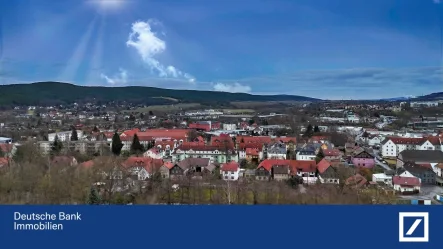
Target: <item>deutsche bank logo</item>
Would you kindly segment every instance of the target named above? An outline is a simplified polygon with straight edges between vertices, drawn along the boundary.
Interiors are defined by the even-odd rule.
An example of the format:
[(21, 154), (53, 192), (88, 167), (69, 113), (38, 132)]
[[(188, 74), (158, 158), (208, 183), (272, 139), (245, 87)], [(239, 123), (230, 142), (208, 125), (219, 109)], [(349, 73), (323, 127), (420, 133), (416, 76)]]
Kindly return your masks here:
[(429, 242), (429, 212), (399, 212), (399, 242)]

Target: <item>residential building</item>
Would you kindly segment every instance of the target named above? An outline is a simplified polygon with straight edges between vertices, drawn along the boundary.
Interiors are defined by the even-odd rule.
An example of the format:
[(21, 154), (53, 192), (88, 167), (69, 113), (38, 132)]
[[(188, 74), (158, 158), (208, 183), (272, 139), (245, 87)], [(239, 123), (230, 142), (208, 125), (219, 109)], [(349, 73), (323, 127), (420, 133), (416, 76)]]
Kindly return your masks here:
[(277, 164), (278, 165), (273, 165), (272, 170), (272, 176), (273, 180), (279, 181), (288, 180), (290, 177), (290, 168), (288, 164), (279, 165)]
[(419, 193), (420, 191), (420, 185), (421, 187), (420, 179), (416, 177), (410, 177), (394, 176), (392, 180), (393, 185), (394, 189), (395, 190), (401, 193), (406, 194)]
[(337, 171), (337, 169), (333, 167), (329, 161), (325, 159), (322, 159), (321, 161), (317, 163), (318, 177), (321, 183), (328, 184), (339, 184), (339, 177)]
[(339, 151), (341, 150), (335, 149), (325, 149), (327, 150), (322, 150), (323, 155), (326, 160), (331, 162), (332, 161), (340, 161), (342, 158), (342, 152)]
[(316, 156), (315, 150), (307, 148), (306, 149), (302, 149), (297, 152), (296, 155), (296, 160), (310, 161), (315, 160)]
[(382, 183), (388, 185), (392, 185), (392, 175), (388, 175), (385, 173), (377, 173), (372, 175), (372, 181), (378, 183)]
[(226, 123), (224, 124), (223, 125), (223, 130), (229, 130), (227, 131), (237, 130), (237, 125), (235, 124), (230, 124)]
[(359, 189), (367, 186), (368, 184), (368, 182), (366, 178), (359, 174), (354, 175), (345, 180), (345, 185), (350, 187), (353, 188)]
[(160, 167), (159, 171), (163, 179), (164, 178), (170, 178), (170, 173), (171, 169), (175, 166), (172, 162), (164, 162), (164, 164)]
[[(76, 151), (83, 154), (93, 155), (94, 154), (98, 154), (102, 155), (108, 151), (110, 151), (110, 147), (107, 141), (68, 141), (70, 140), (63, 142), (62, 150), (65, 151)], [(47, 141), (38, 141), (37, 144), (42, 154), (49, 154), (51, 151), (53, 142)]]
[(163, 165), (163, 161), (160, 159), (155, 159), (144, 157), (128, 157), (122, 164), (123, 168), (125, 168), (131, 176), (135, 176), (137, 181), (138, 180), (144, 180), (148, 178), (150, 178), (156, 173), (160, 173), (159, 168)]
[(434, 150), (442, 148), (440, 147), (441, 142), (439, 137), (425, 137), (421, 138), (409, 137), (386, 137), (384, 141), (383, 140), (381, 144), (382, 156), (389, 158), (394, 158), (398, 156), (402, 151), (407, 150)]
[(262, 157), (262, 154), (263, 152), (256, 148), (246, 148), (245, 155), (245, 159), (249, 162), (254, 162), (258, 163)]
[(285, 160), (287, 155), (287, 151), (286, 144), (282, 143), (274, 143), (267, 145), (265, 151), (266, 149), (267, 158), (270, 159), (281, 159)]
[(436, 174), (433, 170), (431, 165), (429, 164), (417, 164), (413, 162), (408, 162), (404, 163), (403, 168), (409, 172), (414, 176), (420, 179), (422, 184), (435, 184), (436, 182)]
[(366, 150), (362, 148), (358, 148), (360, 149), (354, 151), (353, 153), (354, 153), (351, 158), (352, 164), (358, 167), (371, 168), (373, 168), (375, 165), (375, 160), (373, 155), (371, 154)]
[(317, 166), (315, 160), (307, 161), (309, 160), (290, 160), (290, 173), (292, 177), (300, 177), (303, 179), (303, 183), (306, 184), (316, 184), (318, 179), (317, 174)]
[(236, 151), (231, 147), (226, 148), (222, 146), (202, 145), (193, 145), (183, 144), (174, 150), (172, 154), (172, 161), (177, 162), (182, 161), (188, 158), (208, 158), (211, 162), (218, 163), (224, 163), (232, 161), (238, 162), (238, 156)]
[(429, 164), (433, 167), (439, 163), (443, 163), (443, 153), (442, 151), (430, 150), (403, 150), (399, 155), (397, 159), (397, 165), (396, 163), (397, 168), (399, 167), (403, 167), (404, 163), (409, 162), (413, 162), (417, 164)]
[(221, 171), (222, 179), (228, 181), (237, 181), (239, 177), (240, 169), (239, 164), (236, 162), (228, 162), (230, 163), (225, 163), (221, 165)]
[(156, 159), (162, 159), (164, 157), (161, 151), (161, 149), (155, 148), (155, 147), (148, 150), (144, 153), (143, 152), (143, 157), (146, 157)]
[[(58, 140), (63, 142), (66, 141), (70, 141), (71, 139), (72, 131), (62, 131), (64, 132), (60, 132), (52, 133), (48, 134), (48, 140), (49, 142), (53, 142), (54, 141), (56, 136), (58, 137)], [(80, 141), (82, 139), (83, 135), (83, 131), (81, 130), (75, 130), (77, 131), (77, 135)]]

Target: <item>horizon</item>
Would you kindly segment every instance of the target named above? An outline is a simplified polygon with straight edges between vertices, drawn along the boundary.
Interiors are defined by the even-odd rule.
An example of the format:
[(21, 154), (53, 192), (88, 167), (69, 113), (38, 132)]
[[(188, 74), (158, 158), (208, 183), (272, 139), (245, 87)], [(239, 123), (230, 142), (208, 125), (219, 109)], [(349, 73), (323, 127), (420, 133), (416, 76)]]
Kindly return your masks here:
[(62, 1), (36, 0), (18, 0), (0, 2), (0, 9), (8, 10), (0, 21), (0, 84), (16, 84), (47, 81), (63, 82), (80, 86), (142, 86), (166, 89), (239, 92), (257, 95), (294, 95), (329, 100), (372, 100), (425, 95), (442, 91), (443, 72), (442, 67), (442, 2), (435, 0), (388, 1), (384, 0), (366, 1), (342, 0), (333, 2), (325, 0), (312, 1), (306, 0), (293, 1), (285, 0), (263, 1), (247, 0), (236, 2), (216, 1), (206, 4), (198, 0), (169, 1), (165, 3), (160, 1), (122, 0), (117, 1), (101, 0)]

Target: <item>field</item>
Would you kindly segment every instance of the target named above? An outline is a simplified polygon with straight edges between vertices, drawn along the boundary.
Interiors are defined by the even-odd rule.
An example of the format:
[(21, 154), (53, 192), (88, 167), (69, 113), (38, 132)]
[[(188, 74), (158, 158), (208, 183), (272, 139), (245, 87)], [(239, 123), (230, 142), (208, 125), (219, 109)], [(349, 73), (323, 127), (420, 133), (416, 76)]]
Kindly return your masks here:
[(175, 111), (179, 111), (185, 109), (196, 108), (200, 107), (200, 104), (198, 103), (178, 103), (180, 104), (168, 105), (154, 105), (142, 108), (140, 108), (133, 110), (129, 110), (125, 112), (146, 112), (153, 111), (153, 112), (157, 111), (168, 112)]

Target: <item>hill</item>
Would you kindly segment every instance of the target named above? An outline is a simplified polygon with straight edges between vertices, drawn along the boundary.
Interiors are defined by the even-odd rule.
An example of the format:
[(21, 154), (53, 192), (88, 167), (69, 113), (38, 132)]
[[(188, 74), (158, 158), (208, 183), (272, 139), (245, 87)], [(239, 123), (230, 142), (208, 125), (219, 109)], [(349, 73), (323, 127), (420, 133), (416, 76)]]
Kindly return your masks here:
[(0, 86), (0, 105), (49, 105), (88, 101), (99, 101), (103, 102), (116, 101), (127, 101), (133, 103), (143, 103), (148, 105), (176, 103), (178, 101), (186, 103), (196, 102), (204, 104), (209, 103), (225, 103), (235, 101), (318, 101), (318, 99), (301, 96), (287, 95), (255, 95), (243, 93), (234, 93), (207, 91), (187, 90), (177, 90), (138, 86), (118, 87), (82, 86), (59, 82), (38, 82), (29, 84), (20, 84), (4, 85)]
[(430, 101), (443, 100), (443, 92), (436, 92), (438, 93), (433, 93), (426, 95), (420, 96), (413, 99), (415, 101)]

